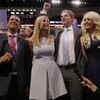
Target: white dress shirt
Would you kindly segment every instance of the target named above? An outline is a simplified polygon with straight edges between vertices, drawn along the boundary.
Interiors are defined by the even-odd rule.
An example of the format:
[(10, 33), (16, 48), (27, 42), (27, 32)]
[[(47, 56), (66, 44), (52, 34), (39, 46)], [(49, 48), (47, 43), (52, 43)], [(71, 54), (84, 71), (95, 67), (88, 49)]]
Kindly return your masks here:
[[(72, 26), (71, 26), (67, 28), (67, 32), (66, 33), (68, 37), (67, 36), (68, 40), (68, 44), (69, 58), (69, 63), (67, 64), (74, 64), (75, 62), (75, 52), (74, 45), (75, 47), (74, 36), (74, 32)], [(58, 55), (57, 60), (57, 64), (63, 66), (61, 65), (65, 65), (64, 63), (63, 50), (64, 52), (63, 47), (63, 41), (64, 37), (63, 39), (64, 35), (63, 37), (64, 34), (63, 34), (65, 30), (65, 28), (62, 34), (61, 32), (61, 35), (59, 45)]]

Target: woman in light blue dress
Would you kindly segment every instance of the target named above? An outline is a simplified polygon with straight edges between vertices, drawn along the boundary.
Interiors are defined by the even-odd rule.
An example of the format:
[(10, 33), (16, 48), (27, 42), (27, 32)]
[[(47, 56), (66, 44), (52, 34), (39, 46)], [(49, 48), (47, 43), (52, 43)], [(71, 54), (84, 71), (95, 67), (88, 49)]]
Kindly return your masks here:
[(54, 60), (54, 56), (53, 58), (55, 48), (54, 47), (54, 37), (50, 35), (50, 31), (49, 20), (47, 16), (40, 16), (36, 19), (35, 23), (33, 36), (29, 39), (30, 46), (31, 45), (33, 45), (33, 54), (34, 52), (33, 63), (31, 74), (31, 79), (30, 90), (29, 99), (32, 100), (53, 100), (60, 96), (61, 96), (67, 93), (63, 79), (60, 71), (57, 65)]

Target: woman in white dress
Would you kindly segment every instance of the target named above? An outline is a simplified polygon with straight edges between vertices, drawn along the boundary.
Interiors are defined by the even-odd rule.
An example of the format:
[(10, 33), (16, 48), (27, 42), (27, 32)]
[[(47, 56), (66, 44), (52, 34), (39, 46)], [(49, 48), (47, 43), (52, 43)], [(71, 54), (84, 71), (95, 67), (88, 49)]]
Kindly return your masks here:
[(34, 55), (33, 60), (32, 64), (33, 63), (31, 74), (31, 79), (30, 90), (29, 99), (32, 100), (53, 100), (60, 96), (61, 96), (67, 93), (63, 79), (60, 71), (56, 63), (55, 63), (53, 55), (54, 51), (54, 37), (50, 35), (50, 31), (49, 20), (47, 16), (40, 16), (36, 19), (34, 27), (34, 32), (31, 38), (29, 38), (29, 41), (30, 45), (33, 45), (33, 53)]

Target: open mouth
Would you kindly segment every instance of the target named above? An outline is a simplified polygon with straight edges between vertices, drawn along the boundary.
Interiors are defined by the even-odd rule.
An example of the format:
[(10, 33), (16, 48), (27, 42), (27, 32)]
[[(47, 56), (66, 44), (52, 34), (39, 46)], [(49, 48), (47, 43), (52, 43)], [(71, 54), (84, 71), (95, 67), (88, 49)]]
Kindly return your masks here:
[(49, 25), (47, 24), (45, 24), (44, 27), (49, 27)]

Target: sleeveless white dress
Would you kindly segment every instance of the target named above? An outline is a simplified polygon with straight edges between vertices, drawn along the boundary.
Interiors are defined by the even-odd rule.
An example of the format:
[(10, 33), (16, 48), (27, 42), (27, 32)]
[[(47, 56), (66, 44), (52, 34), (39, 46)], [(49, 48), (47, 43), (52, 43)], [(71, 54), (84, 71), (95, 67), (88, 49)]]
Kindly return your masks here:
[(45, 100), (54, 99), (67, 93), (67, 90), (66, 90), (62, 75), (60, 71), (60, 70), (55, 62), (53, 57), (54, 49), (54, 44), (51, 44), (49, 45), (43, 42), (43, 38), (41, 44), (41, 46), (40, 47), (36, 46), (33, 46), (33, 53), (34, 53), (32, 69), (31, 74), (31, 79), (30, 90), (29, 99), (41, 100)]

